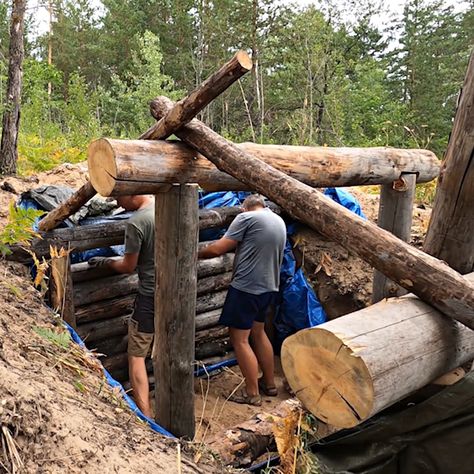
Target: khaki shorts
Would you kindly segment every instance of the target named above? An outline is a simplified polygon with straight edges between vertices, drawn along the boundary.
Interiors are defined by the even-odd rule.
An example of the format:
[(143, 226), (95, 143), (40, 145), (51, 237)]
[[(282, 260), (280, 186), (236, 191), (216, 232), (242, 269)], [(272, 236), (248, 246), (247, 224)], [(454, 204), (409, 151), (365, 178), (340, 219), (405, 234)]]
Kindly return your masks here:
[(151, 356), (154, 334), (152, 333), (138, 332), (138, 322), (133, 319), (130, 319), (128, 329), (128, 355), (137, 357), (141, 357), (145, 358)]

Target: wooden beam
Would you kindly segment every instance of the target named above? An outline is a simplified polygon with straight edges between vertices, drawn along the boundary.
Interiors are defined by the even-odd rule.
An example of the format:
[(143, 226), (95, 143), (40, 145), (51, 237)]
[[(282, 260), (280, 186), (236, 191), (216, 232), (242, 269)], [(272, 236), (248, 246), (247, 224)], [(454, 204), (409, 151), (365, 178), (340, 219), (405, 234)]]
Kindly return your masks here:
[(246, 52), (241, 50), (236, 53), (231, 59), (202, 83), (185, 98), (177, 102), (173, 108), (162, 118), (146, 132), (141, 135), (140, 139), (146, 140), (157, 139), (165, 139), (182, 126), (192, 119), (209, 104), (212, 100), (218, 96), (241, 77), (252, 69), (252, 61)]
[[(400, 179), (390, 184), (382, 185), (380, 197), (378, 219), (377, 223), (379, 227), (388, 231), (405, 242), (410, 242), (414, 199), (416, 184), (416, 175), (412, 174), (404, 174)], [(375, 303), (385, 298), (404, 295), (408, 292), (403, 288), (392, 281), (380, 272), (375, 269), (374, 273), (372, 303)]]
[(51, 260), (50, 267), (51, 271), (50, 288), (49, 287), (50, 293), (51, 305), (54, 310), (58, 311), (64, 321), (74, 328), (76, 328), (75, 308), (73, 294), (73, 285), (71, 271), (71, 265), (69, 255), (66, 255), (61, 257), (55, 257)]
[(96, 192), (89, 180), (84, 185), (69, 198), (47, 214), (39, 223), (38, 227), (40, 231), (49, 231), (53, 229), (62, 222), (76, 212), (94, 196)]
[[(354, 426), (414, 392), (451, 370), (473, 359), (474, 355), (474, 332), (463, 325), (446, 317), (441, 313), (411, 294), (398, 298), (392, 298), (310, 329), (302, 330), (286, 339), (282, 345), (281, 358), (284, 373), (293, 391), (302, 402), (305, 407), (321, 420), (331, 425), (346, 428)], [(470, 281), (474, 281), (474, 273), (469, 276)]]
[[(170, 183), (196, 182), (206, 191), (233, 190), (247, 190), (252, 189), (249, 184), (220, 170), (194, 149), (180, 142), (164, 141), (121, 140), (103, 138), (91, 143), (88, 150), (88, 163), (90, 176), (95, 188), (103, 196), (127, 194), (155, 193)], [(439, 175), (439, 161), (432, 152), (425, 150), (403, 150), (391, 148), (343, 148), (259, 145), (251, 143), (236, 145), (244, 153), (251, 153), (269, 165), (312, 187), (341, 186), (390, 183), (399, 178), (402, 173), (417, 173), (419, 182), (430, 181)], [(157, 107), (155, 100), (151, 107)]]
[[(156, 216), (155, 253), (156, 288), (155, 293), (155, 331), (153, 364), (155, 379), (158, 383), (155, 389), (156, 421), (175, 436), (193, 439), (195, 430), (194, 411), (194, 387), (193, 372), (197, 278), (196, 273), (198, 235), (198, 186), (189, 185), (173, 186), (170, 190), (155, 197)], [(160, 232), (164, 227), (167, 232)]]
[(474, 133), (473, 129), (474, 117), (474, 52), (472, 52), (460, 97), (448, 145), (441, 169), (435, 200), (428, 230), (424, 244), (424, 251), (446, 262), (453, 268), (463, 274), (474, 271)]
[[(236, 177), (253, 189), (268, 197), (291, 215), (357, 254), (388, 277), (447, 315), (474, 329), (474, 285), (443, 263), (404, 242), (372, 223), (361, 218), (333, 201), (321, 193), (285, 174), (246, 152), (224, 139), (200, 122), (195, 119), (177, 132), (179, 137), (208, 157), (218, 168)], [(162, 97), (153, 101), (153, 109), (156, 116), (163, 115), (171, 106), (171, 100)]]

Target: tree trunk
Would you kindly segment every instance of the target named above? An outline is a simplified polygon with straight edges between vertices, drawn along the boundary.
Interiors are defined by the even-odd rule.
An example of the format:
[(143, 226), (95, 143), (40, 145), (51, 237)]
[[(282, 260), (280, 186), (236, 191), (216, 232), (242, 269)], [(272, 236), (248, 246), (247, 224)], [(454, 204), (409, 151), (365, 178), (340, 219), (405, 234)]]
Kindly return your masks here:
[[(354, 426), (414, 392), (449, 371), (471, 360), (474, 356), (474, 332), (463, 325), (448, 318), (413, 295), (397, 298), (392, 298), (313, 328), (303, 330), (284, 340), (281, 354), (282, 366), (286, 377), (293, 391), (309, 411), (328, 424), (345, 428)], [(474, 281), (474, 274), (470, 274), (470, 280)]]
[(222, 290), (228, 288), (232, 280), (232, 272), (224, 273), (203, 278), (198, 280), (197, 289), (197, 294), (200, 295), (213, 292)]
[[(474, 329), (474, 285), (443, 263), (400, 240), (388, 232), (361, 218), (333, 201), (318, 191), (309, 187), (240, 149), (221, 137), (196, 119), (175, 133), (182, 139), (205, 155), (220, 169), (239, 179), (253, 189), (265, 195), (280, 206), (292, 216), (356, 253), (382, 273), (447, 315)], [(153, 111), (156, 116), (163, 115), (172, 105), (167, 97), (153, 100)]]
[(154, 125), (146, 132), (140, 136), (140, 139), (165, 139), (182, 126), (191, 120), (213, 100), (252, 68), (252, 63), (247, 53), (243, 51), (238, 51), (231, 60), (226, 63), (216, 72), (207, 79), (185, 98), (175, 104), (174, 108)]
[(130, 316), (129, 314), (113, 318), (93, 322), (77, 326), (77, 331), (79, 335), (84, 341), (88, 345), (95, 341), (125, 334), (129, 331), (127, 326)]
[(196, 313), (199, 314), (222, 308), (227, 294), (227, 290), (219, 291), (220, 292), (211, 293), (198, 297), (196, 303)]
[(19, 129), (22, 85), (22, 65), (24, 57), (24, 45), (23, 41), (24, 21), (24, 17), (26, 6), (26, 0), (14, 0), (11, 17), (9, 53), (9, 63), (7, 87), (0, 150), (0, 174), (7, 175), (15, 174), (17, 170), (18, 151), (17, 146)]
[(463, 274), (474, 271), (474, 51), (471, 55), (467, 71), (445, 157), (442, 164), (434, 205), (429, 226), (424, 245), (424, 251), (446, 262), (453, 268)]
[[(196, 182), (207, 191), (230, 190), (248, 190), (253, 188), (249, 184), (222, 171), (195, 150), (180, 142), (164, 141), (120, 140), (104, 138), (91, 143), (88, 150), (88, 163), (91, 180), (95, 188), (102, 196), (161, 192), (168, 183), (177, 183)], [(432, 152), (425, 150), (405, 150), (389, 148), (342, 148), (263, 145), (244, 143), (234, 147), (245, 155), (251, 153), (269, 165), (312, 187), (343, 186), (390, 183), (400, 178), (402, 173), (418, 173), (418, 183), (433, 180), (439, 174), (439, 161)], [(156, 116), (159, 110), (156, 101), (152, 105), (156, 110)]]
[[(406, 242), (410, 242), (413, 210), (413, 201), (415, 193), (416, 181), (416, 176), (412, 174), (404, 176), (390, 185), (382, 185), (380, 198), (378, 220), (377, 222), (378, 226), (390, 232), (397, 237)], [(408, 292), (403, 288), (393, 282), (380, 272), (376, 271), (374, 273), (372, 302), (375, 303), (385, 298), (404, 295)]]
[(76, 328), (75, 306), (74, 303), (73, 286), (70, 259), (68, 255), (60, 257), (54, 257), (50, 264), (51, 271), (50, 288), (49, 287), (50, 293), (51, 304), (54, 310), (58, 311), (62, 318), (66, 322), (74, 328)]
[(76, 308), (75, 314), (77, 323), (80, 324), (96, 321), (109, 319), (128, 314), (132, 312), (136, 295), (135, 293), (117, 298), (107, 299), (103, 299), (97, 302), (91, 304), (78, 306)]
[(219, 309), (214, 310), (203, 313), (196, 315), (195, 323), (195, 327), (196, 331), (209, 328), (215, 326), (218, 322), (222, 311), (223, 310)]

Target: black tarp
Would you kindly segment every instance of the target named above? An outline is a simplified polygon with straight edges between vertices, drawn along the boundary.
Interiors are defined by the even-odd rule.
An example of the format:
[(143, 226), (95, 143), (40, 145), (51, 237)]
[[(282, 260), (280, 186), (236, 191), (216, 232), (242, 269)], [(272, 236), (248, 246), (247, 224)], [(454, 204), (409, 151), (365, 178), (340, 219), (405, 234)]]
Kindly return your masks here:
[(456, 384), (445, 388), (438, 393), (421, 402), (408, 406), (401, 404), (353, 429), (343, 431), (313, 446), (312, 450), (317, 457), (320, 464), (320, 474), (362, 473), (372, 474), (474, 474), (474, 372), (470, 372)]

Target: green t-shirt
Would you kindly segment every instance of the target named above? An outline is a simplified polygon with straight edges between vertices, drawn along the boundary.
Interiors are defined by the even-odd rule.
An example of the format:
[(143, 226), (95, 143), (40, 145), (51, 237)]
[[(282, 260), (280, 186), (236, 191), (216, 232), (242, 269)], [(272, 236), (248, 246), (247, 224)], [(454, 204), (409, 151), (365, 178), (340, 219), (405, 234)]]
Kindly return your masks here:
[(135, 212), (133, 216), (127, 222), (125, 233), (125, 254), (139, 253), (137, 268), (139, 279), (139, 293), (146, 296), (154, 296), (155, 271), (154, 264), (154, 240), (155, 218), (155, 209), (153, 204)]

